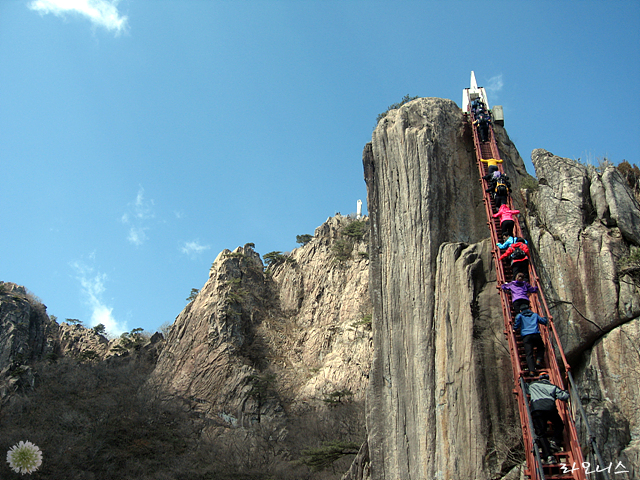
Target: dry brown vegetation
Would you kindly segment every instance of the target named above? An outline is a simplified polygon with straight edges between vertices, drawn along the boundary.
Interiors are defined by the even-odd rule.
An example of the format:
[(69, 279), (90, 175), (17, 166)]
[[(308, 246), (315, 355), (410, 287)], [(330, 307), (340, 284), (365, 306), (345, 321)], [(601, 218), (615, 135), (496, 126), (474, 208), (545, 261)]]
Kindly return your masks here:
[[(353, 456), (344, 457), (323, 471), (314, 471), (297, 461), (304, 449), (316, 448), (326, 441), (362, 441), (363, 409), (361, 405), (346, 403), (325, 411), (321, 416), (311, 410), (290, 423), (288, 439), (276, 442), (267, 426), (258, 425), (250, 429), (230, 429), (216, 426), (214, 421), (200, 417), (188, 399), (159, 399), (152, 396), (142, 388), (153, 366), (134, 357), (103, 362), (79, 362), (74, 359), (64, 358), (52, 364), (44, 362), (34, 367), (36, 382), (15, 393), (0, 409), (0, 451), (5, 451), (21, 440), (30, 440), (43, 450), (43, 463), (37, 474), (39, 479), (100, 480), (131, 478), (142, 480), (187, 480), (323, 480), (338, 479), (348, 466)], [(0, 479), (22, 478), (5, 465), (0, 467)], [(217, 433), (204, 435), (204, 431)]]

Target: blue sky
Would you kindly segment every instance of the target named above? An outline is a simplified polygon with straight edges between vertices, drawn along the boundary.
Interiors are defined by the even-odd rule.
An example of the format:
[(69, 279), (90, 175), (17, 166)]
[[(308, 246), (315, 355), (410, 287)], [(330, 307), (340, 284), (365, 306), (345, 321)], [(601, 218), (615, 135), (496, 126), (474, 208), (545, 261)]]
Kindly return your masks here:
[(260, 254), (294, 249), (296, 235), (312, 232), (332, 214), (355, 212), (357, 199), (367, 200), (361, 161), (362, 149), (371, 138), (376, 116), (405, 95), (450, 98), (459, 105), (473, 69), (479, 85), (488, 89), (490, 103), (503, 105), (507, 132), (527, 161), (533, 148), (544, 148), (560, 156), (596, 162), (602, 158), (640, 164), (639, 96), (640, 62), (640, 1), (363, 1), (67, 0), (1, 0), (0, 5), (0, 280), (22, 284), (39, 297), (59, 320), (78, 318), (88, 326), (103, 322), (113, 334), (139, 327), (152, 332), (179, 315), (192, 288), (202, 288), (216, 254), (252, 241)]

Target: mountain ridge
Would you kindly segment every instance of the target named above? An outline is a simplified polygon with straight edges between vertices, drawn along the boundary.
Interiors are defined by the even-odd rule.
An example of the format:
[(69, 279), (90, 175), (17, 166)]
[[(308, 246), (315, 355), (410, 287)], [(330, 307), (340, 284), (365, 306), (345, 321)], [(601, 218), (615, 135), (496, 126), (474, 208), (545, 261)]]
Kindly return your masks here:
[[(511, 391), (513, 387), (485, 213), (469, 129), (460, 109), (450, 100), (421, 97), (386, 113), (363, 152), (363, 169), (368, 192), (369, 217), (357, 219), (336, 215), (317, 228), (311, 241), (286, 255), (274, 255), (267, 266), (251, 244), (221, 252), (213, 263), (206, 284), (178, 316), (166, 338), (132, 340), (119, 348), (104, 343), (96, 333), (78, 326), (54, 326), (42, 307), (32, 307), (18, 286), (0, 294), (0, 351), (4, 417), (0, 427), (8, 440), (30, 431), (18, 413), (30, 396), (36, 395), (49, 361), (77, 361), (79, 369), (144, 369), (139, 390), (154, 416), (139, 418), (129, 443), (115, 444), (111, 436), (99, 437), (110, 448), (101, 461), (73, 467), (71, 478), (115, 478), (141, 468), (140, 478), (355, 479), (423, 480), (435, 478), (516, 480), (524, 471), (519, 421)], [(640, 344), (640, 291), (619, 261), (640, 245), (640, 209), (622, 175), (612, 166), (598, 170), (538, 149), (532, 155), (539, 185), (520, 190), (529, 177), (517, 150), (502, 126), (494, 129), (506, 173), (512, 178), (515, 204), (564, 345), (571, 358), (584, 405), (607, 460), (622, 462), (630, 473), (615, 476), (630, 479), (638, 475), (640, 420), (633, 401), (640, 395), (640, 358), (634, 345)], [(162, 429), (153, 430), (159, 453), (179, 444), (173, 456), (154, 457), (147, 448), (153, 440), (138, 435), (171, 411), (183, 436), (174, 438)], [(45, 448), (42, 478), (55, 478), (54, 467), (64, 472), (62, 456), (45, 432), (38, 435)], [(134, 457), (113, 467), (107, 461), (130, 449), (154, 461)], [(91, 441), (79, 435), (73, 451), (92, 450)], [(66, 418), (83, 418), (89, 415), (67, 404)], [(351, 456), (354, 444), (362, 445), (353, 462)]]

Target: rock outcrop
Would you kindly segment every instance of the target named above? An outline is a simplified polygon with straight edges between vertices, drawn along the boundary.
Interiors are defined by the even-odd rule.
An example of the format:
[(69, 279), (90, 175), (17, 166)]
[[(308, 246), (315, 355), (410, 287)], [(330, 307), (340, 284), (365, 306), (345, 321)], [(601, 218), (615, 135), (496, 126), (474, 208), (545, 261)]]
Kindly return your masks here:
[(46, 308), (36, 297), (31, 294), (22, 286), (7, 282), (0, 282), (0, 368), (3, 372), (13, 364), (22, 364), (39, 358), (51, 350), (50, 339), (50, 331), (51, 323), (46, 313)]
[[(495, 384), (508, 385), (507, 369), (494, 368), (504, 364), (499, 303), (495, 300), (495, 279), (488, 245), (482, 242), (488, 235), (477, 168), (469, 135), (460, 110), (452, 101), (430, 98), (417, 100), (389, 113), (374, 131), (372, 144), (366, 147), (363, 160), (368, 191), (368, 206), (372, 224), (370, 285), (374, 309), (374, 356), (369, 389), (367, 421), (371, 479), (488, 478), (501, 471), (509, 447), (497, 444), (507, 437), (514, 406), (508, 387), (494, 388)], [(515, 151), (505, 133), (500, 131), (501, 149), (512, 176), (525, 169), (519, 156), (510, 157)]]
[(162, 346), (161, 333), (149, 339), (140, 334), (122, 337), (109, 340), (104, 336), (79, 324), (63, 323), (59, 324), (47, 314), (45, 305), (35, 296), (24, 287), (8, 282), (0, 282), (0, 402), (21, 387), (30, 388), (35, 384), (33, 365), (41, 361), (54, 362), (63, 357), (69, 357), (81, 362), (90, 361), (116, 360), (122, 357), (128, 357), (132, 351), (136, 361), (144, 360), (148, 365), (154, 365)]
[[(371, 307), (368, 288), (369, 283), (368, 268), (367, 219), (356, 221), (339, 215), (328, 219), (322, 226), (316, 229), (314, 237), (307, 245), (292, 252), (289, 258), (293, 260), (295, 268), (285, 262), (274, 269), (272, 277), (279, 299), (279, 306), (284, 316), (290, 318), (296, 329), (294, 334), (289, 336), (289, 345), (283, 345), (279, 348), (288, 353), (294, 375), (289, 389), (296, 404), (315, 402), (319, 399), (326, 399), (335, 392), (349, 391), (353, 400), (360, 402), (364, 400), (364, 389), (369, 375), (371, 354)], [(350, 225), (355, 225), (362, 229), (349, 235), (342, 233)]]
[[(178, 396), (188, 401), (211, 422), (203, 435), (250, 438), (267, 433), (272, 451), (279, 456), (289, 456), (292, 441), (298, 446), (319, 446), (319, 440), (310, 425), (300, 425), (300, 418), (330, 426), (339, 409), (336, 405), (360, 405), (361, 414), (345, 421), (359, 442), (364, 438), (364, 390), (370, 367), (370, 305), (368, 291), (368, 263), (367, 244), (363, 237), (366, 220), (358, 221), (337, 215), (319, 227), (308, 244), (285, 255), (274, 251), (266, 273), (260, 257), (249, 244), (232, 251), (224, 250), (213, 263), (208, 281), (195, 298), (178, 317), (172, 327), (150, 383), (160, 395)], [(248, 450), (257, 446), (257, 441), (248, 441)]]
[(61, 323), (59, 327), (60, 348), (65, 355), (69, 355), (77, 358), (96, 359), (103, 360), (109, 351), (109, 342), (106, 337), (97, 333), (93, 329), (88, 329), (81, 325), (75, 324)]
[(629, 253), (630, 245), (640, 242), (640, 210), (625, 181), (615, 167), (609, 166), (599, 173), (593, 166), (585, 166), (573, 160), (555, 156), (544, 150), (533, 151), (532, 158), (539, 181), (539, 186), (536, 192), (526, 192), (528, 214), (525, 218), (529, 233), (540, 259), (540, 274), (565, 350), (571, 359), (611, 329), (640, 315), (640, 299), (637, 288), (631, 283), (618, 281), (618, 261)]
[[(628, 475), (616, 474), (615, 478), (635, 479), (640, 477), (640, 415), (637, 408), (640, 395), (640, 320), (635, 319), (614, 329), (596, 342), (592, 348), (586, 353), (584, 363), (579, 366), (576, 376), (580, 385), (582, 402), (588, 414), (589, 423), (601, 451), (607, 462), (612, 460), (614, 469), (620, 461), (625, 468), (619, 467), (617, 471), (628, 470)], [(587, 435), (582, 425), (581, 434)]]
[(576, 377), (582, 393), (582, 402), (589, 415), (589, 421), (601, 450), (614, 465), (619, 461), (628, 468), (629, 474), (617, 474), (616, 478), (637, 478), (640, 473), (640, 416), (637, 411), (637, 399), (640, 394), (640, 338), (639, 333), (640, 293), (638, 280), (624, 274), (621, 263), (640, 242), (640, 208), (626, 182), (615, 167), (609, 165), (599, 169), (538, 149), (533, 151), (532, 158), (539, 181), (538, 191), (526, 192), (527, 208), (526, 222), (538, 255), (538, 272), (542, 279), (550, 306), (565, 349), (576, 368)]
[(44, 357), (48, 354), (57, 354), (56, 341), (57, 324), (50, 321), (46, 313), (46, 307), (34, 296), (23, 287), (9, 282), (0, 282), (0, 401), (22, 384), (27, 385), (32, 385), (34, 380), (31, 374), (31, 368), (29, 364)]
[[(511, 393), (512, 381), (505, 342), (486, 225), (474, 156), (462, 114), (453, 102), (439, 99), (418, 99), (390, 112), (374, 131), (372, 143), (366, 146), (363, 159), (371, 220), (371, 255), (370, 284), (373, 306), (374, 353), (368, 395), (366, 452), (361, 452), (345, 479), (455, 479), (518, 478), (521, 473), (517, 451), (521, 435)], [(569, 357), (578, 368), (578, 383), (584, 385), (583, 398), (603, 446), (609, 433), (608, 453), (610, 461), (622, 460), (633, 473), (638, 469), (638, 419), (633, 406), (638, 384), (622, 365), (637, 369), (637, 345), (638, 286), (619, 277), (618, 261), (640, 242), (638, 204), (613, 166), (601, 172), (538, 150), (532, 156), (540, 184), (538, 191), (519, 195), (519, 181), (527, 175), (522, 160), (502, 127), (494, 127), (499, 148), (514, 187), (513, 201), (522, 211), (521, 224), (527, 232), (538, 270)]]
[(262, 274), (263, 266), (258, 254), (249, 245), (232, 251), (226, 250), (220, 253), (211, 268), (209, 280), (194, 299), (177, 318), (167, 338), (166, 346), (160, 357), (151, 381), (163, 391), (193, 400), (206, 415), (219, 418), (231, 425), (251, 425), (266, 408), (270, 409), (272, 416), (279, 408), (277, 402), (271, 402), (267, 407), (252, 396), (252, 381), (257, 372), (256, 365), (257, 359), (253, 352), (261, 347), (254, 342), (257, 323), (261, 319), (267, 303), (267, 286)]

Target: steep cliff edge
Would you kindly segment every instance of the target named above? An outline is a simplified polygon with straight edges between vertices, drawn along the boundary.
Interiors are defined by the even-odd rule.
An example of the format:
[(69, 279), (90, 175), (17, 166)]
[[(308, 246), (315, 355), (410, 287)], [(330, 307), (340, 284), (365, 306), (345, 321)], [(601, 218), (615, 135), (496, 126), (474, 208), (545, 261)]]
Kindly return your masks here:
[(0, 282), (0, 403), (10, 393), (16, 390), (21, 384), (32, 385), (34, 380), (30, 364), (50, 354), (57, 354), (56, 341), (57, 325), (49, 319), (46, 313), (46, 307), (35, 297), (23, 287), (9, 282)]
[[(508, 436), (514, 413), (505, 361), (499, 303), (495, 297), (495, 280), (489, 246), (483, 241), (488, 235), (477, 171), (469, 136), (460, 110), (452, 101), (430, 98), (417, 100), (389, 113), (374, 131), (372, 145), (365, 147), (364, 165), (372, 232), (370, 282), (373, 304), (374, 355), (368, 397), (367, 426), (372, 479), (489, 478), (502, 471), (511, 448), (501, 443)], [(524, 169), (521, 159), (506, 156), (515, 150), (501, 131), (503, 156), (508, 161), (510, 174)]]
[[(511, 375), (495, 281), (476, 163), (461, 111), (452, 101), (428, 98), (416, 100), (390, 112), (377, 126), (363, 156), (371, 226), (370, 287), (374, 311), (373, 320), (374, 353), (368, 395), (367, 421), (368, 441), (346, 478), (422, 480), (427, 479), (482, 479), (518, 475), (519, 421), (514, 411)], [(534, 153), (534, 163), (541, 184), (538, 191), (523, 198), (519, 193), (519, 181), (527, 174), (522, 161), (503, 128), (494, 128), (505, 169), (513, 181), (515, 203), (521, 210), (546, 290), (555, 301), (554, 315), (574, 364), (582, 366), (580, 381), (587, 387), (584, 399), (600, 432), (610, 429), (612, 442), (608, 446), (611, 461), (624, 460), (634, 473), (638, 464), (637, 433), (637, 415), (623, 396), (637, 394), (637, 379), (623, 387), (620, 369), (613, 366), (629, 361), (633, 372), (637, 367), (637, 349), (630, 349), (636, 334), (637, 286), (618, 280), (616, 259), (629, 252), (629, 244), (638, 244), (638, 206), (612, 169), (599, 173), (543, 152)], [(616, 354), (613, 345), (623, 337), (630, 339), (623, 352)], [(624, 323), (626, 333), (602, 335)], [(612, 374), (608, 379), (598, 373), (600, 368)], [(603, 362), (603, 357), (616, 357), (611, 363)]]

